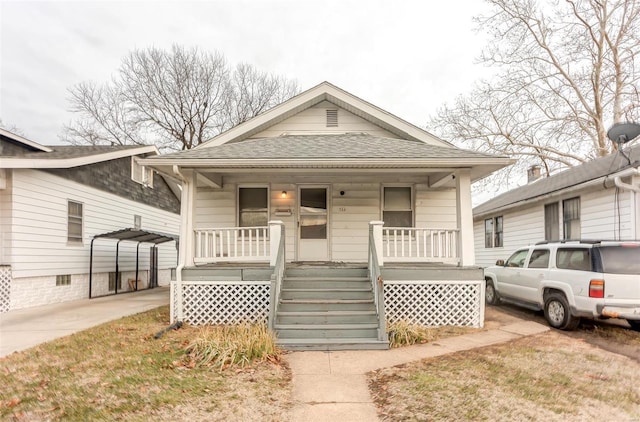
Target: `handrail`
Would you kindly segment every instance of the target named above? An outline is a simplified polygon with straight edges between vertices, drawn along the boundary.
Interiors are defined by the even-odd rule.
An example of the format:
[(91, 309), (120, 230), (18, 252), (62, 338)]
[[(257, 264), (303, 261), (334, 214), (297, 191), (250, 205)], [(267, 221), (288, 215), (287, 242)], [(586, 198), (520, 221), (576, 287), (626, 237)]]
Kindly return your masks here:
[(441, 262), (460, 263), (460, 258), (459, 241), (460, 229), (428, 228), (404, 227), (386, 227), (382, 229), (383, 255), (387, 261), (402, 262)]
[(285, 269), (286, 260), (285, 237), (285, 227), (283, 221), (269, 221), (271, 249), (270, 266), (272, 271), (270, 281), (269, 310), (268, 327), (271, 331), (275, 329), (275, 320), (277, 316), (278, 307)]
[(258, 226), (256, 227), (231, 227), (209, 228), (201, 228), (194, 230), (195, 241), (194, 262), (196, 264), (220, 262), (221, 261), (268, 261), (270, 256), (269, 245), (269, 227), (265, 226)]
[(384, 290), (383, 279), (381, 273), (381, 268), (384, 264), (381, 252), (382, 238), (382, 226), (384, 223), (380, 221), (371, 221), (369, 227), (368, 269), (370, 280), (372, 287), (378, 320), (378, 340), (383, 341), (388, 341), (388, 336), (386, 330), (386, 320), (384, 300)]

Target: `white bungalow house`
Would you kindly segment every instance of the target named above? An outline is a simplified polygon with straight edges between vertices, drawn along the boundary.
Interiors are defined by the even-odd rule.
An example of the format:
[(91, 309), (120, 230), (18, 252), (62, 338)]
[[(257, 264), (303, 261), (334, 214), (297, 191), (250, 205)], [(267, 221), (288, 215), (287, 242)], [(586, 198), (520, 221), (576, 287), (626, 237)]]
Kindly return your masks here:
[(190, 151), (147, 158), (143, 163), (182, 181), (182, 213), (180, 262), (173, 290), (172, 318), (195, 324), (267, 319), (285, 347), (330, 349), (386, 346), (385, 322), (401, 319), (425, 325), (455, 324), (479, 326), (483, 324), (482, 272), (474, 263), (470, 183), (512, 162), (507, 158), (463, 150), (325, 81)]
[(153, 171), (141, 165), (138, 160), (157, 153), (155, 146), (45, 146), (0, 128), (0, 312), (23, 308), (140, 289), (168, 282), (177, 263), (176, 239), (179, 231), (179, 191), (174, 181), (176, 193), (163, 177), (153, 177)]
[(474, 223), (476, 262), (485, 267), (494, 264), (497, 259), (506, 259), (515, 249), (545, 240), (581, 239), (604, 240), (625, 240), (640, 239), (640, 143), (632, 146), (626, 146), (620, 152), (594, 160), (561, 172), (547, 178), (538, 178), (539, 169), (530, 169), (530, 180), (528, 184), (502, 194), (474, 208)]

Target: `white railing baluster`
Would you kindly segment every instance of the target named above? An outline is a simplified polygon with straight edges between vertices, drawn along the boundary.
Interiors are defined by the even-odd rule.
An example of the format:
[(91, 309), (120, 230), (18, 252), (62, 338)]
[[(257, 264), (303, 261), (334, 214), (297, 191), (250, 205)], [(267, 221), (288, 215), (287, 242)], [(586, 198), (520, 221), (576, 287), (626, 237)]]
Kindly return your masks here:
[(223, 261), (268, 261), (270, 254), (269, 232), (267, 227), (230, 227), (228, 228), (215, 228), (199, 229), (194, 231), (194, 244), (195, 248), (194, 257), (194, 262), (198, 264), (211, 263)]
[(390, 227), (388, 228), (383, 228), (383, 246), (384, 257), (387, 261), (402, 262), (434, 262), (459, 263), (458, 239), (459, 235), (459, 229)]

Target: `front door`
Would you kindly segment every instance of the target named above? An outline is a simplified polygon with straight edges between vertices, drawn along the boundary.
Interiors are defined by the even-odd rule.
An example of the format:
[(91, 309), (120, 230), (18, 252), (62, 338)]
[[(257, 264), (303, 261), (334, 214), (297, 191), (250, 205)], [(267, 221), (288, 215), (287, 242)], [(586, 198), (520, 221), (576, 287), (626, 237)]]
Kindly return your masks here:
[(328, 261), (330, 258), (328, 236), (328, 201), (327, 199), (328, 187), (300, 187), (298, 196), (299, 200), (298, 225), (298, 246), (297, 261)]

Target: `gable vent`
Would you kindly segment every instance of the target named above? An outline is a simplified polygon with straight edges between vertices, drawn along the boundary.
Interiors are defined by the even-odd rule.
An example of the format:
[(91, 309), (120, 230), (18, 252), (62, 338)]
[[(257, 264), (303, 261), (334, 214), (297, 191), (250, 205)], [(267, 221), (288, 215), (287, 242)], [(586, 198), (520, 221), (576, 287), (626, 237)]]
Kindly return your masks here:
[(326, 112), (326, 127), (338, 127), (338, 110), (336, 109), (327, 109)]

